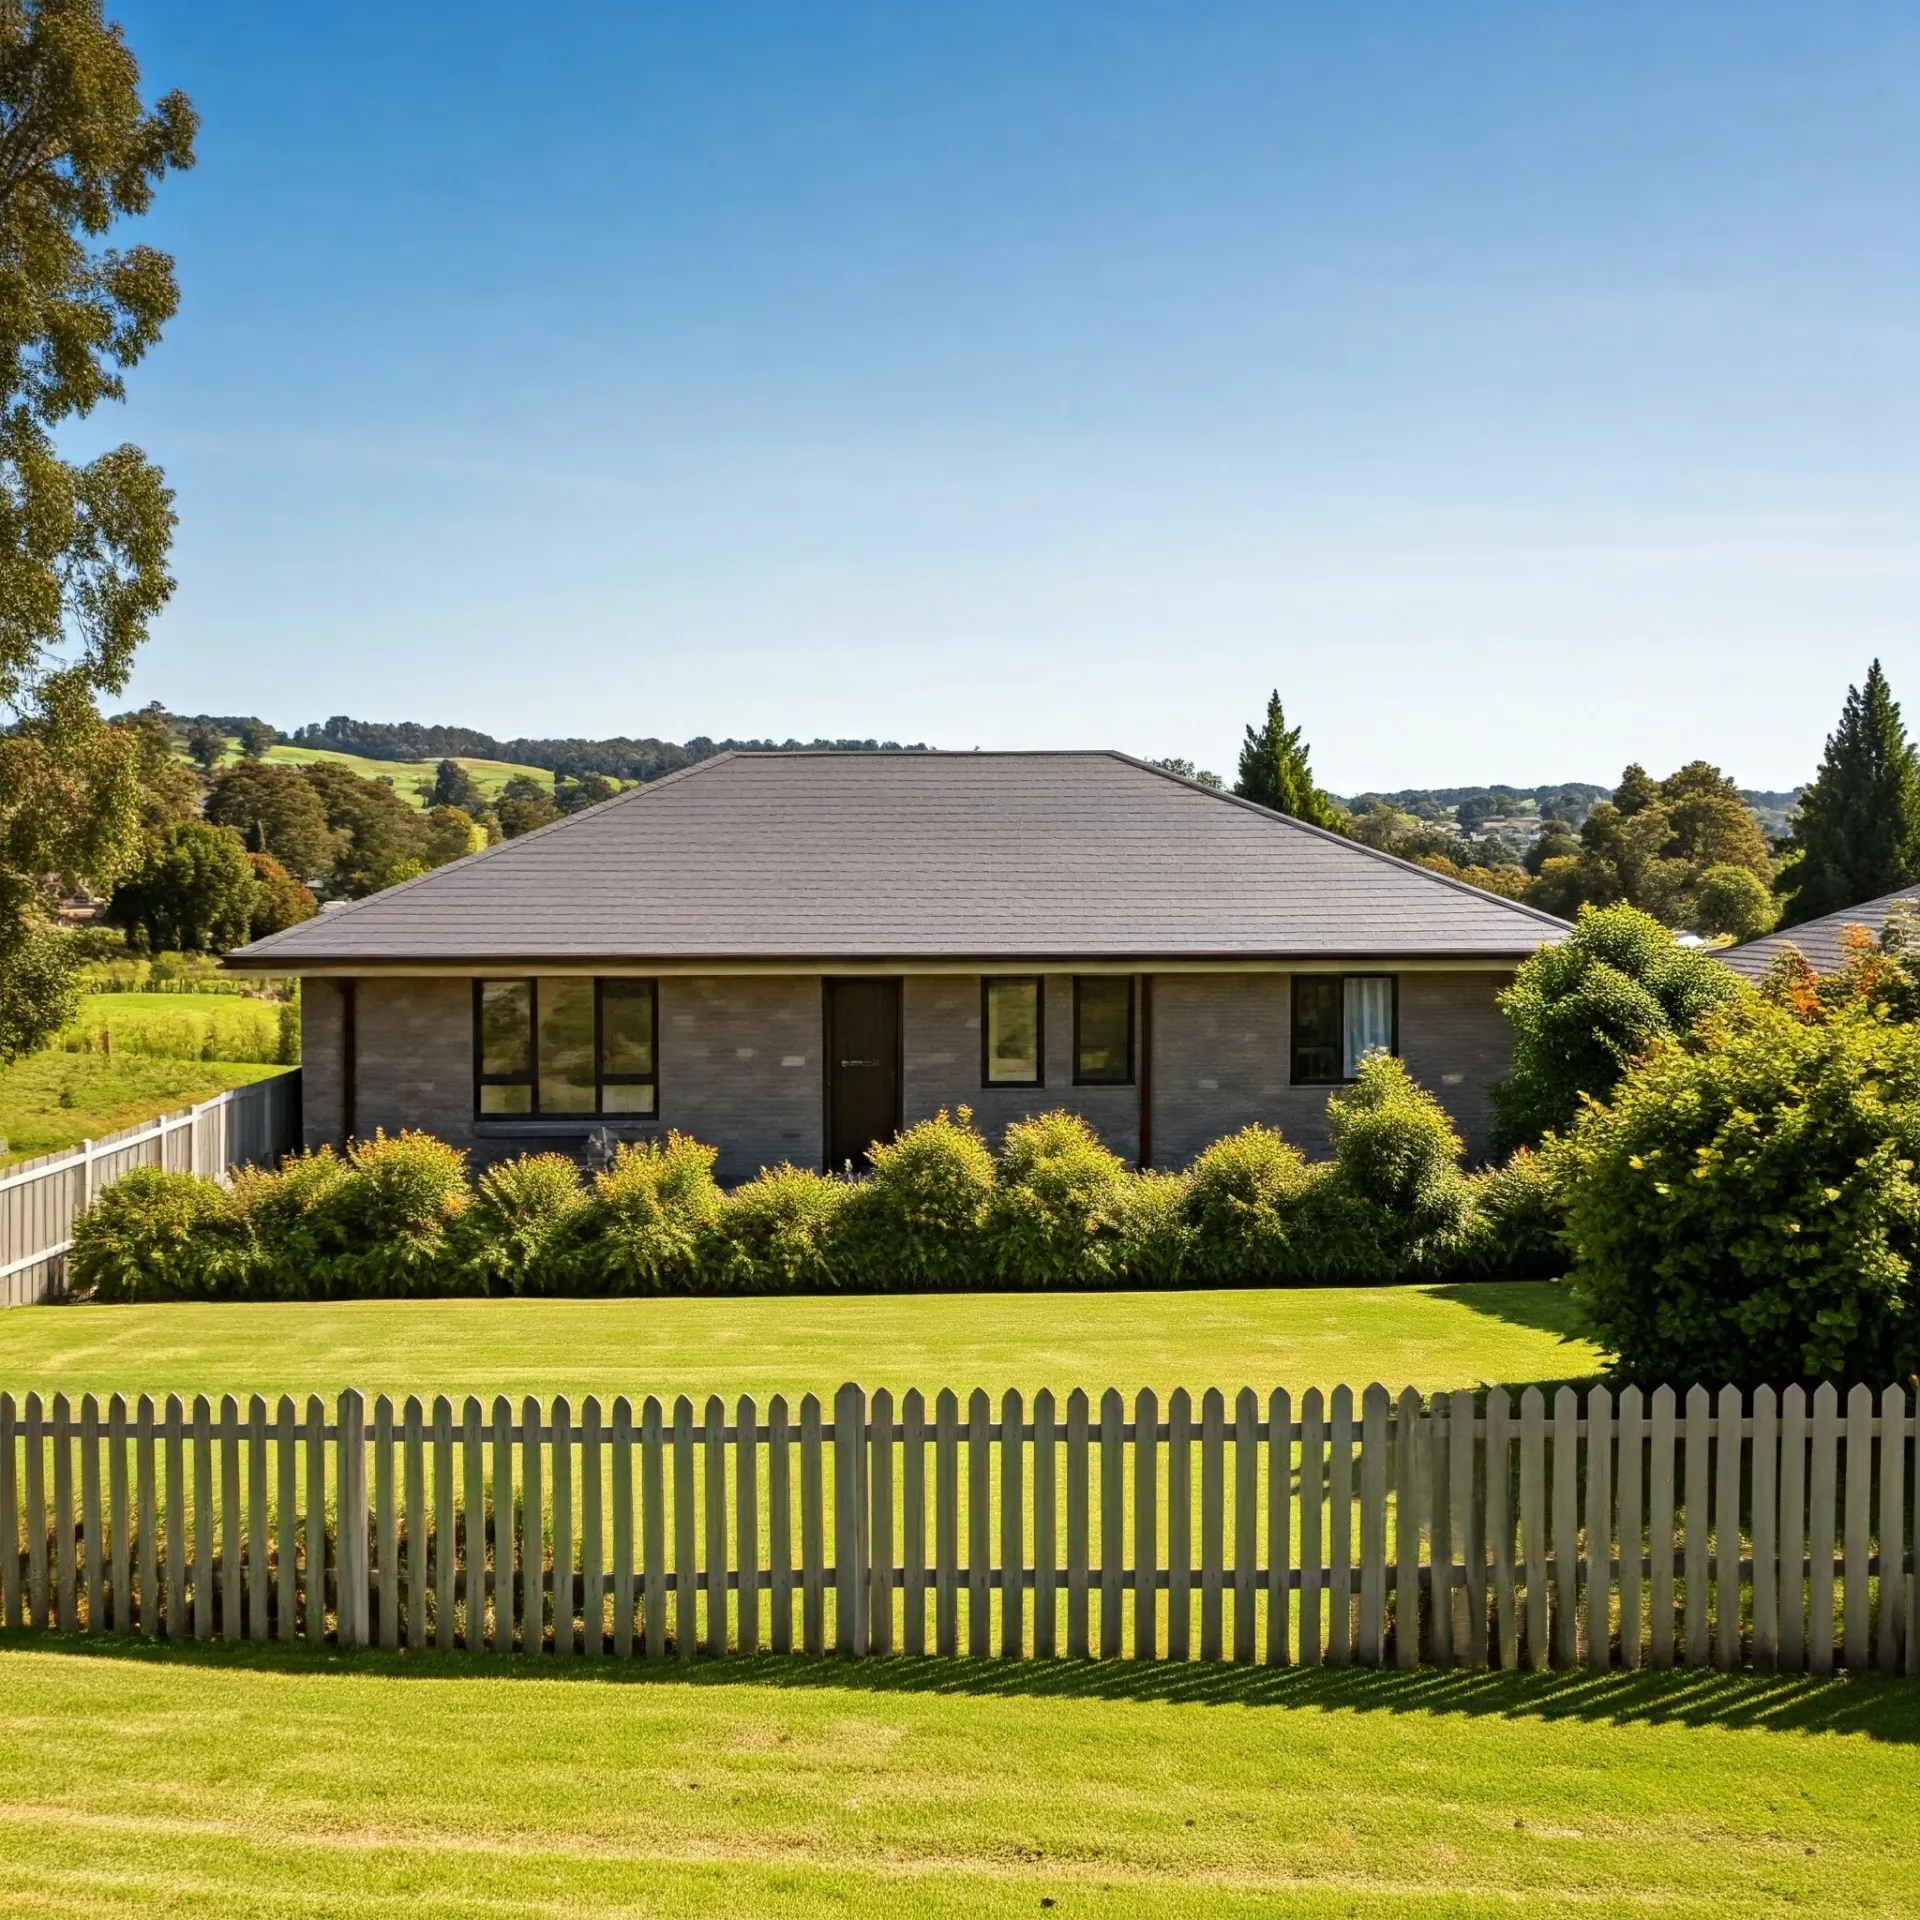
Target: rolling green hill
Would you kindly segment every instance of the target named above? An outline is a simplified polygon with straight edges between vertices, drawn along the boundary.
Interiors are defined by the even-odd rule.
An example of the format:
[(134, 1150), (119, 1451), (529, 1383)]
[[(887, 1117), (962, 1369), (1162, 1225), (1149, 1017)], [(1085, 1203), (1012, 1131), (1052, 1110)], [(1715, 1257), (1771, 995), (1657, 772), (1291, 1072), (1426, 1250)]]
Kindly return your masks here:
[[(378, 760), (342, 752), (281, 744), (268, 749), (263, 758), (270, 763), (300, 766), (321, 762), (335, 763), (366, 779), (391, 779), (400, 797), (418, 809), (426, 805), (416, 789), (419, 782), (433, 780), (438, 762), (432, 759), (409, 761)], [(468, 771), (489, 800), (498, 795), (512, 776), (526, 776), (551, 793), (555, 775), (541, 768), (498, 760), (458, 757), (458, 764)], [(238, 743), (234, 740), (231, 753), (223, 765), (232, 765), (238, 757)]]
[[(367, 779), (391, 778), (401, 796), (416, 805), (424, 805), (416, 791), (417, 782), (433, 780), (438, 764), (437, 760), (383, 761), (335, 751), (277, 744), (264, 754), (265, 761), (298, 766), (321, 762), (334, 762)], [(549, 771), (526, 765), (481, 758), (457, 757), (457, 763), (468, 771), (487, 798), (495, 797), (516, 774), (530, 779), (551, 793), (555, 776)]]

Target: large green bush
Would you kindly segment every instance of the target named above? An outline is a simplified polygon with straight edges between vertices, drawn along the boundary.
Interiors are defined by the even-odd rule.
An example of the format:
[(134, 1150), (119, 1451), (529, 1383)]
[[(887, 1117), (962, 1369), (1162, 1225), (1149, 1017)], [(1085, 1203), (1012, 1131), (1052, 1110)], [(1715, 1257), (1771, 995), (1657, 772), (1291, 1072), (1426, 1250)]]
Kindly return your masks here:
[(325, 1182), (310, 1214), (330, 1292), (338, 1297), (401, 1297), (468, 1290), (451, 1233), (470, 1201), (465, 1154), (430, 1134), (405, 1130), (394, 1137), (380, 1132), (351, 1146), (343, 1176)]
[(556, 1291), (554, 1263), (566, 1244), (575, 1215), (587, 1200), (577, 1163), (562, 1153), (530, 1154), (499, 1163), (479, 1177), (472, 1202), (460, 1218), (456, 1232), (456, 1259), (471, 1278), (476, 1291), (493, 1294), (538, 1294)]
[(726, 1195), (706, 1241), (703, 1263), (710, 1284), (720, 1291), (751, 1293), (821, 1292), (843, 1285), (845, 1269), (841, 1232), (854, 1188), (843, 1179), (787, 1165), (768, 1170)]
[(1628, 905), (1583, 909), (1566, 942), (1542, 948), (1523, 964), (1499, 1001), (1513, 1028), (1512, 1070), (1493, 1090), (1502, 1148), (1537, 1144), (1548, 1134), (1571, 1124), (1584, 1098), (1606, 1100), (1633, 1061), (1662, 1039), (1686, 1036), (1710, 1013), (1746, 997), (1749, 990), (1729, 969), (1699, 949), (1683, 948), (1655, 918)]
[(1130, 1175), (1122, 1189), (1117, 1256), (1119, 1274), (1128, 1286), (1174, 1288), (1186, 1281), (1194, 1233), (1189, 1220), (1189, 1175), (1147, 1170)]
[(1564, 1196), (1551, 1156), (1521, 1148), (1504, 1164), (1468, 1176), (1473, 1201), (1462, 1243), (1461, 1278), (1541, 1281), (1560, 1277), (1568, 1267)]
[(549, 1266), (556, 1291), (587, 1294), (658, 1294), (694, 1290), (703, 1280), (702, 1246), (720, 1211), (723, 1197), (712, 1173), (718, 1150), (675, 1131), (664, 1139), (620, 1146), (611, 1166), (595, 1177), (588, 1201), (569, 1216), (565, 1237), (568, 1249)]
[(1195, 1160), (1188, 1176), (1186, 1213), (1190, 1234), (1186, 1265), (1194, 1283), (1205, 1286), (1268, 1285), (1286, 1282), (1297, 1269), (1293, 1229), (1300, 1206), (1314, 1178), (1301, 1153), (1272, 1128), (1254, 1124), (1211, 1145)]
[(224, 1190), (210, 1179), (151, 1168), (136, 1168), (107, 1188), (75, 1223), (68, 1265), (70, 1283), (101, 1301), (117, 1303), (230, 1298), (244, 1290), (248, 1265), (246, 1233)]
[(1294, 1257), (1301, 1273), (1326, 1280), (1361, 1283), (1395, 1277), (1438, 1275), (1456, 1264), (1470, 1224), (1474, 1193), (1460, 1165), (1464, 1145), (1437, 1100), (1417, 1085), (1399, 1058), (1376, 1052), (1361, 1062), (1354, 1082), (1328, 1100), (1328, 1121), (1333, 1163), (1313, 1181), (1296, 1221)]
[(1128, 1172), (1120, 1159), (1104, 1146), (1083, 1118), (1067, 1111), (1055, 1111), (1010, 1125), (1004, 1138), (990, 1220), (993, 1273), (999, 1284), (1012, 1287), (1097, 1287), (1111, 1284), (1120, 1272), (1121, 1240)]
[(1876, 1383), (1907, 1377), (1920, 1361), (1912, 1262), (1920, 1251), (1920, 1030), (1860, 1003), (1807, 1018), (1768, 1004), (1710, 1024), (1692, 1047), (1661, 1043), (1623, 1080), (1609, 1106), (1589, 1110), (1553, 1155), (1565, 1190), (1574, 1293), (1594, 1333), (1634, 1378), (1750, 1382), (1826, 1377)]
[(341, 1249), (329, 1203), (335, 1188), (350, 1176), (348, 1162), (324, 1146), (312, 1152), (287, 1157), (279, 1170), (245, 1169), (236, 1174), (231, 1192), (232, 1205), (246, 1226), (248, 1263), (245, 1289), (249, 1297), (287, 1299), (324, 1298), (332, 1289), (332, 1260)]
[(870, 1175), (858, 1185), (846, 1218), (848, 1272), (860, 1286), (889, 1291), (964, 1289), (983, 1285), (992, 1275), (987, 1225), (997, 1181), (993, 1154), (972, 1123), (971, 1110), (962, 1106), (954, 1116), (943, 1110), (872, 1151)]

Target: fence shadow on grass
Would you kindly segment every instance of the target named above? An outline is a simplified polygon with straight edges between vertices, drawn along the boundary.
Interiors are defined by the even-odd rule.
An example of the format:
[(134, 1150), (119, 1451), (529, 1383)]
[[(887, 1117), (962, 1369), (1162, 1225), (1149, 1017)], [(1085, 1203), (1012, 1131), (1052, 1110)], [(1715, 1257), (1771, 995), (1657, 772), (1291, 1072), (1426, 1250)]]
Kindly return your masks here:
[(343, 1654), (247, 1643), (162, 1644), (19, 1632), (0, 1634), (0, 1650), (167, 1666), (367, 1677), (412, 1684), (490, 1679), (502, 1682), (606, 1686), (731, 1687), (1019, 1700), (1064, 1700), (1269, 1710), (1410, 1714), (1863, 1735), (1895, 1744), (1920, 1745), (1920, 1685), (1896, 1677), (1729, 1674), (1700, 1670), (1603, 1674), (1263, 1667), (1157, 1661), (1050, 1661), (890, 1656), (859, 1660), (782, 1655), (656, 1661), (368, 1651)]

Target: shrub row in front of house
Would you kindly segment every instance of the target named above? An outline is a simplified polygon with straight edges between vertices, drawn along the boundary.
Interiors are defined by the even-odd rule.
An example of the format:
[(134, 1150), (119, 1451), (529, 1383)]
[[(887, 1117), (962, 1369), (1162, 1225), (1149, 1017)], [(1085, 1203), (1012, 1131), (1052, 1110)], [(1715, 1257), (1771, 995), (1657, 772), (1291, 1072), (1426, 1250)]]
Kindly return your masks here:
[(713, 1180), (714, 1149), (684, 1136), (622, 1148), (611, 1168), (590, 1178), (557, 1153), (508, 1160), (470, 1181), (463, 1154), (431, 1136), (409, 1133), (291, 1159), (279, 1173), (243, 1172), (229, 1189), (188, 1176), (142, 1170), (112, 1186), (76, 1228), (70, 1276), (96, 1299), (285, 1299), (435, 1295), (598, 1295), (1270, 1285), (1538, 1275), (1558, 1270), (1551, 1206), (1530, 1156), (1496, 1172), (1468, 1175), (1447, 1116), (1395, 1060), (1379, 1055), (1330, 1104), (1332, 1160), (1312, 1165), (1274, 1130), (1254, 1126), (1215, 1143), (1183, 1173), (1132, 1172), (1074, 1115), (1056, 1111), (1012, 1125), (996, 1155), (962, 1112), (922, 1122), (876, 1153), (868, 1176), (851, 1181), (783, 1165), (727, 1193)]

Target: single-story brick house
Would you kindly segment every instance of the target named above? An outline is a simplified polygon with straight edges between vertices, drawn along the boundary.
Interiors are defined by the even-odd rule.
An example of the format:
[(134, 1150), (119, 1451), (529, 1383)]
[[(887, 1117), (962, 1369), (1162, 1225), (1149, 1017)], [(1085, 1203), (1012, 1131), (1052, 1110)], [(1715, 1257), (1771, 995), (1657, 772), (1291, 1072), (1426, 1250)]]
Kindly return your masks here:
[(1488, 1085), (1506, 1069), (1510, 1037), (1494, 997), (1528, 953), (1566, 933), (1562, 922), (1113, 752), (1010, 753), (728, 753), (237, 951), (229, 966), (304, 978), (304, 1120), (310, 1144), (405, 1127), (426, 1128), (488, 1161), (547, 1145), (578, 1152), (599, 1128), (630, 1139), (679, 1128), (716, 1145), (722, 1179), (749, 1178), (765, 1164), (839, 1166), (936, 1109), (968, 1105), (991, 1136), (1018, 1117), (1060, 1106), (1078, 1110), (1115, 1150), (1141, 1165), (1182, 1166), (1211, 1141), (1254, 1120), (1274, 1124), (1311, 1153), (1325, 1150), (1325, 1102), (1369, 1048), (1392, 1048), (1450, 1110), (1476, 1158), (1488, 1147)]

